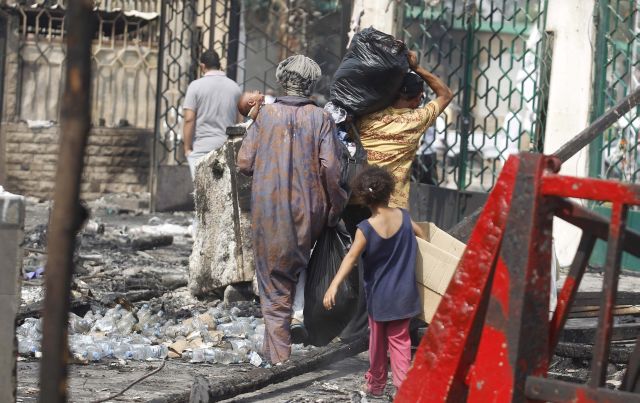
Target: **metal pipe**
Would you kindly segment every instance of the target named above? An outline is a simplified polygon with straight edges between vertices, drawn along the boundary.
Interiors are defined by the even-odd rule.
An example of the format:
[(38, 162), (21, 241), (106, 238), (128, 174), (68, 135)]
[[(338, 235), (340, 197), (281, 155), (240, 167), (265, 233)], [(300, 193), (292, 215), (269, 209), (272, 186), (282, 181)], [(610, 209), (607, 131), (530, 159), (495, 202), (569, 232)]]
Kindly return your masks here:
[(161, 130), (162, 126), (161, 121), (164, 118), (162, 114), (164, 109), (162, 107), (164, 91), (164, 84), (163, 80), (164, 70), (164, 62), (166, 42), (166, 0), (160, 0), (160, 19), (159, 36), (158, 55), (156, 85), (156, 100), (154, 122), (154, 135), (152, 147), (152, 152), (150, 166), (149, 184), (150, 198), (150, 208), (151, 212), (155, 212), (156, 208), (157, 185), (158, 167), (159, 163), (158, 158), (158, 144), (161, 140)]
[(623, 248), (628, 206), (620, 203), (613, 203), (609, 232), (606, 262), (603, 283), (603, 295), (600, 309), (594, 350), (592, 358), (590, 378), (588, 384), (594, 388), (605, 386), (613, 325), (613, 314), (620, 273), (620, 265)]
[(240, 0), (230, 0), (230, 5), (228, 13), (229, 17), (229, 29), (227, 37), (228, 37), (227, 60), (227, 77), (237, 82), (238, 65), (240, 41), (240, 24), (242, 8)]
[(608, 111), (589, 126), (557, 150), (553, 155), (560, 159), (563, 163), (576, 154), (595, 139), (606, 129), (618, 120), (618, 119), (640, 103), (640, 88), (638, 88), (622, 100), (614, 107)]
[(43, 357), (40, 369), (40, 402), (63, 402), (67, 400), (67, 363), (68, 353), (67, 328), (71, 279), (73, 271), (73, 256), (76, 235), (87, 215), (86, 211), (79, 202), (80, 187), (85, 147), (90, 127), (91, 46), (94, 35), (93, 0), (69, 0), (66, 12), (67, 52), (65, 90), (61, 107), (60, 148), (52, 214), (47, 243), (48, 258), (46, 266), (45, 289), (45, 303), (42, 346)]

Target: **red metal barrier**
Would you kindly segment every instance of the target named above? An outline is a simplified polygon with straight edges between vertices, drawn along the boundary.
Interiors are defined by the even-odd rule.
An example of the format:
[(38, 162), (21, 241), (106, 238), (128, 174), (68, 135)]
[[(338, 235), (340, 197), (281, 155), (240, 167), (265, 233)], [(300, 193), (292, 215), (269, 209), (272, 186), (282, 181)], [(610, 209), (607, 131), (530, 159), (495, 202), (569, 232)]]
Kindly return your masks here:
[[(457, 270), (417, 351), (413, 366), (396, 397), (396, 402), (526, 402), (531, 401), (576, 402), (604, 401), (617, 402), (640, 402), (640, 348), (637, 342), (621, 391), (604, 388), (611, 336), (612, 322), (622, 250), (640, 257), (640, 235), (624, 228), (628, 205), (640, 205), (640, 187), (607, 181), (556, 175), (560, 163), (556, 158), (527, 153), (512, 157), (507, 161), (472, 234)], [(590, 378), (587, 384), (582, 385), (547, 379), (548, 366), (597, 238), (609, 241), (603, 289), (603, 299)], [(553, 219), (554, 215), (583, 229), (581, 242), (558, 300), (558, 305), (553, 318), (549, 319), (550, 270)], [(612, 202), (611, 224), (604, 218), (565, 199), (569, 197)]]

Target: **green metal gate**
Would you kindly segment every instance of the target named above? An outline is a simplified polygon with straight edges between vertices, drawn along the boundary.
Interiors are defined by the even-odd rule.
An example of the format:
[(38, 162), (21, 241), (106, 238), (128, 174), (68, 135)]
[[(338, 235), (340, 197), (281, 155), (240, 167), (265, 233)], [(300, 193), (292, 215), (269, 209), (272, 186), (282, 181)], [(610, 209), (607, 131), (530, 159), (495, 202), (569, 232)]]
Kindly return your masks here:
[(435, 136), (425, 136), (426, 144), (421, 151), (437, 155), (427, 168), (436, 173), (438, 185), (457, 189), (489, 191), (494, 185), (502, 165), (509, 155), (522, 151), (543, 151), (550, 61), (550, 36), (545, 33), (547, 0), (443, 0), (437, 1), (405, 0), (402, 16), (400, 37), (421, 55), (421, 63), (446, 81), (455, 94), (452, 104), (436, 125)]
[[(638, 0), (598, 0), (594, 11), (596, 30), (596, 36), (594, 60), (594, 81), (591, 120), (593, 121), (640, 85), (640, 5)], [(637, 107), (622, 117), (591, 144), (589, 151), (589, 176), (617, 180), (630, 183), (640, 183), (640, 170), (638, 157), (640, 122), (640, 108)], [(594, 250), (591, 261), (593, 266), (603, 266), (606, 254), (606, 243), (599, 241)], [(640, 259), (624, 253), (622, 263), (622, 268), (640, 271)], [(627, 226), (640, 231), (640, 211), (635, 208), (628, 212)], [(594, 210), (608, 216), (611, 209), (605, 205), (594, 205)]]
[[(595, 120), (639, 85), (640, 81), (640, 17), (638, 0), (599, 0), (596, 6), (596, 44), (594, 66), (594, 87), (591, 119)], [(638, 159), (640, 120), (639, 114), (640, 108), (636, 107), (620, 119), (591, 144), (589, 170), (590, 176), (621, 180), (625, 182), (637, 183), (640, 181)]]

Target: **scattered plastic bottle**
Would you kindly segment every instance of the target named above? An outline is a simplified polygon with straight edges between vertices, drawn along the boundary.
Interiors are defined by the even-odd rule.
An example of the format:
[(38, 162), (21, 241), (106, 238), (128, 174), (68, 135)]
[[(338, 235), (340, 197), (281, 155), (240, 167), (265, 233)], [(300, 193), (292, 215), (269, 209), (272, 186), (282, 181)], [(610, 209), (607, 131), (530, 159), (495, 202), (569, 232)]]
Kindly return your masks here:
[(119, 343), (114, 347), (113, 352), (114, 357), (121, 359), (129, 360), (133, 358), (132, 347), (130, 344), (126, 343)]
[(151, 319), (153, 315), (153, 314), (151, 310), (148, 305), (149, 304), (145, 304), (138, 310), (137, 314), (138, 322), (139, 323), (141, 327), (148, 323)]
[(141, 333), (145, 336), (151, 339), (160, 340), (162, 337), (164, 333), (162, 328), (160, 324), (158, 323), (153, 324), (147, 323), (143, 326)]
[(224, 313), (220, 308), (216, 307), (212, 307), (214, 308), (210, 308), (207, 312), (212, 317), (215, 319), (222, 318), (220, 317), (224, 316)]
[(101, 348), (98, 347), (94, 345), (87, 345), (83, 352), (82, 350), (82, 355), (86, 360), (94, 362), (100, 361), (103, 357), (104, 355)]
[(117, 332), (123, 335), (127, 335), (131, 333), (135, 324), (137, 323), (135, 316), (130, 311), (126, 311), (122, 313), (120, 319), (116, 323), (116, 328)]
[(41, 319), (30, 318), (26, 318), (23, 324), (16, 329), (16, 334), (30, 339), (38, 341), (42, 338), (42, 324)]
[(18, 350), (19, 354), (32, 356), (39, 352), (41, 347), (39, 341), (26, 337), (18, 336)]
[(217, 329), (223, 332), (226, 337), (245, 337), (250, 334), (254, 332), (253, 326), (249, 322), (237, 321), (236, 322), (226, 323), (218, 325)]
[(92, 324), (90, 320), (84, 319), (73, 313), (69, 313), (69, 318), (68, 329), (70, 334), (83, 334), (88, 333), (91, 329)]
[(119, 305), (114, 308), (110, 309), (105, 313), (103, 317), (97, 320), (95, 324), (91, 330), (94, 332), (99, 332), (112, 333), (117, 330), (117, 325), (122, 316), (123, 312), (123, 308)]
[(233, 317), (239, 317), (242, 312), (238, 307), (234, 306), (230, 311), (230, 315)]
[(232, 318), (229, 316), (225, 314), (216, 319), (216, 322), (219, 324), (225, 324), (230, 323), (232, 322)]
[(218, 363), (227, 365), (234, 363), (240, 363), (247, 360), (247, 356), (234, 351), (219, 349), (221, 348), (202, 348), (198, 349), (194, 349), (192, 353), (190, 362), (195, 363), (207, 362), (210, 363)]
[(254, 345), (252, 341), (251, 340), (243, 339), (233, 339), (235, 340), (230, 340), (230, 342), (233, 348), (233, 352), (234, 351), (244, 355), (248, 355), (250, 351), (254, 350)]
[[(133, 344), (125, 343), (119, 343), (113, 349), (111, 355), (117, 358), (131, 360), (163, 359), (168, 355), (168, 348), (163, 345)], [(107, 356), (103, 348), (103, 356)]]
[(249, 363), (256, 367), (260, 367), (263, 363), (263, 359), (262, 358), (256, 351), (252, 351), (249, 356)]
[(257, 332), (249, 336), (249, 340), (253, 343), (253, 350), (259, 352), (263, 351), (264, 339), (264, 331), (260, 332), (255, 331)]

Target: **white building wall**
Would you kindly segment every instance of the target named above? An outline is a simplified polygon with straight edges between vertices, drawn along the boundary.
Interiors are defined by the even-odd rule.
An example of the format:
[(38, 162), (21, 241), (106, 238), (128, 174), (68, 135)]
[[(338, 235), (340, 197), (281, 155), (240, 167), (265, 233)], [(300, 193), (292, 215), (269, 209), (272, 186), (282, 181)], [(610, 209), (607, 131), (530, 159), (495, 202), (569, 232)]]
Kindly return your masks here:
[[(595, 0), (549, 0), (547, 16), (547, 29), (555, 33), (545, 143), (544, 154), (551, 154), (589, 125), (589, 114), (592, 97), (592, 72), (595, 38), (595, 31), (593, 19)], [(581, 230), (556, 218), (554, 222), (554, 237), (558, 258), (561, 266), (569, 266), (579, 243)], [(584, 148), (581, 152), (563, 164), (560, 174), (583, 177), (588, 175), (588, 148)]]
[(395, 1), (389, 2), (389, 0), (355, 0), (353, 3), (353, 8), (351, 24), (350, 38), (356, 32), (362, 29), (372, 26), (378, 30), (395, 36), (395, 18), (398, 7)]

